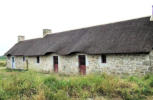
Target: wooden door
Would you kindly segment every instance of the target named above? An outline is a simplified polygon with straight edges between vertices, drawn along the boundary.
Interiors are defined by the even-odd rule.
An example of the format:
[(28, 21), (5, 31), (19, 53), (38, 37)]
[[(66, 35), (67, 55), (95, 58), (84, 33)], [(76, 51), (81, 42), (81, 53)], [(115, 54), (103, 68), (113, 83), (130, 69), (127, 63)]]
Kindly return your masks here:
[(58, 72), (58, 56), (53, 56), (53, 60), (54, 68), (54, 72)]
[(85, 75), (86, 73), (86, 60), (85, 55), (79, 55), (79, 70), (81, 75)]

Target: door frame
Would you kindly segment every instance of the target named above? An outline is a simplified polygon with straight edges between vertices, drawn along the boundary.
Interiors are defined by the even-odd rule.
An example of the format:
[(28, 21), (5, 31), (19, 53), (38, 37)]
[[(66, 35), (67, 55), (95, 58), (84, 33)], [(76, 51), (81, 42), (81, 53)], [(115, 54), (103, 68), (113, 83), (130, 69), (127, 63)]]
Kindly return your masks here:
[[(78, 59), (79, 67), (79, 73), (82, 75), (86, 75), (86, 58), (87, 60), (86, 55), (78, 55)], [(83, 58), (84, 61), (83, 62), (79, 61), (81, 60), (81, 56), (83, 56), (84, 60)], [(82, 63), (82, 64), (81, 65), (81, 63)]]
[(11, 60), (12, 69), (15, 69), (16, 68), (15, 63), (15, 57), (13, 56), (12, 55)]
[[(57, 56), (53, 56), (53, 69), (56, 74), (58, 71), (59, 61), (59, 57)], [(58, 61), (55, 61), (56, 60)]]

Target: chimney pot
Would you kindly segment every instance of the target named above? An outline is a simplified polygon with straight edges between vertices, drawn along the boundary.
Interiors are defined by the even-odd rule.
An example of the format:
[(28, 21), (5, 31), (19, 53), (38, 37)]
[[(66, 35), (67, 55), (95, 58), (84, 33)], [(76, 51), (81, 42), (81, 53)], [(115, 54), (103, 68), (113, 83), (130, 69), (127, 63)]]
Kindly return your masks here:
[(20, 36), (22, 35), (18, 36), (18, 42), (23, 41), (25, 40), (25, 36)]
[(53, 32), (49, 29), (43, 29), (43, 36), (44, 38), (47, 34), (51, 34)]

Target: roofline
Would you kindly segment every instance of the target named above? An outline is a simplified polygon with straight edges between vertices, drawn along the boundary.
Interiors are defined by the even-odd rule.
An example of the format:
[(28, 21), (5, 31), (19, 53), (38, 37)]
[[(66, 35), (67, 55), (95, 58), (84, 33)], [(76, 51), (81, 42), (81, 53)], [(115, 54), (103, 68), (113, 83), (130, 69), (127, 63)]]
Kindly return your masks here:
[[(130, 54), (128, 55), (137, 54), (149, 54), (151, 51), (147, 52), (133, 52), (129, 53), (131, 52), (127, 53), (89, 53), (77, 52), (73, 52), (69, 54), (65, 55), (62, 55), (60, 54), (58, 55), (65, 56), (74, 54), (79, 53), (90, 55), (103, 55), (101, 54), (112, 55), (119, 54), (119, 55), (123, 54), (127, 55)], [(54, 53), (54, 52), (50, 53), (47, 53), (43, 55), (4, 55), (7, 56), (26, 56), (31, 57), (44, 56)], [(58, 54), (58, 53), (57, 52), (57, 54)]]
[(107, 23), (96, 25), (91, 26), (82, 28), (78, 28), (70, 30), (61, 31), (50, 34), (45, 35), (47, 36), (55, 34), (58, 34), (62, 33), (69, 32), (73, 31), (78, 30), (86, 29), (94, 27), (103, 26), (113, 24), (120, 23), (132, 20), (141, 19), (142, 18), (151, 17), (151, 15), (149, 15), (147, 16), (137, 17), (135, 18), (124, 20), (117, 21), (113, 22)]
[(135, 18), (124, 20), (117, 21), (113, 22), (107, 23), (96, 25), (91, 26), (82, 28), (78, 28), (70, 30), (68, 30), (57, 32), (51, 34), (47, 34), (45, 37), (39, 38), (28, 39), (23, 41), (21, 41), (18, 43), (32, 40), (41, 39), (51, 35), (64, 33), (67, 32), (69, 32), (77, 30), (81, 30), (90, 28), (94, 27), (103, 26), (107, 25), (120, 23), (132, 20), (141, 19), (142, 18), (151, 17), (151, 15), (149, 15), (147, 16), (137, 17)]

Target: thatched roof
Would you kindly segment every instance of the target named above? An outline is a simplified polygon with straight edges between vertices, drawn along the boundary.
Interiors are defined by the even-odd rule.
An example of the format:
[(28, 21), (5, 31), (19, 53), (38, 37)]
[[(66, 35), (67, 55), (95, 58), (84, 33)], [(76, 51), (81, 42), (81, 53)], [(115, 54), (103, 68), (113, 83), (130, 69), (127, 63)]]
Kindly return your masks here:
[(134, 19), (131, 20), (114, 23), (85, 28), (74, 30), (69, 31), (61, 32), (57, 34), (50, 34), (43, 38), (34, 39), (30, 40), (26, 40), (18, 43), (9, 50), (5, 55), (16, 55), (33, 56), (44, 55), (50, 53), (56, 53), (62, 55), (66, 55), (74, 53), (98, 54), (104, 54), (125, 53), (147, 53), (151, 51), (153, 47), (153, 22), (150, 21), (150, 17), (146, 17), (142, 18)]

